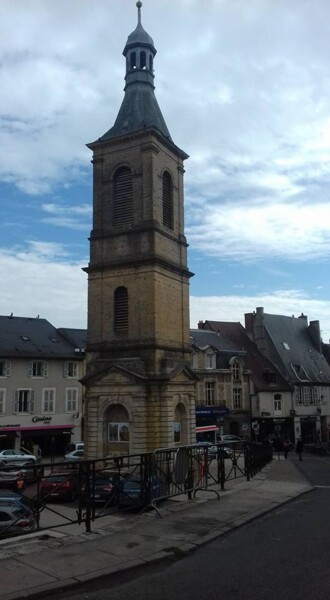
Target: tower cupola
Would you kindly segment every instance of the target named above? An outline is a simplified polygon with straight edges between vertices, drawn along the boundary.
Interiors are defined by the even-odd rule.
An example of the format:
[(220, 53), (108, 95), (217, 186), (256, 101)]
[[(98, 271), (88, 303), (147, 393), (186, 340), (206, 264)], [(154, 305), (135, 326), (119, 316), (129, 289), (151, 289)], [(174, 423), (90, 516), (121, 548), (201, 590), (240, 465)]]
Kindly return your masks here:
[(144, 29), (141, 22), (141, 12), (142, 2), (138, 1), (136, 5), (138, 9), (138, 23), (136, 28), (128, 37), (123, 53), (126, 58), (126, 85), (138, 81), (153, 84), (153, 61), (156, 51), (153, 40), (149, 34)]
[(138, 1), (136, 5), (138, 10), (138, 23), (135, 29), (128, 37), (123, 53), (126, 59), (125, 95), (114, 125), (97, 141), (108, 141), (115, 138), (152, 128), (156, 130), (168, 141), (173, 143), (165, 121), (158, 104), (154, 92), (154, 85), (153, 62), (156, 52), (153, 40), (143, 27), (141, 21), (141, 12), (142, 2)]

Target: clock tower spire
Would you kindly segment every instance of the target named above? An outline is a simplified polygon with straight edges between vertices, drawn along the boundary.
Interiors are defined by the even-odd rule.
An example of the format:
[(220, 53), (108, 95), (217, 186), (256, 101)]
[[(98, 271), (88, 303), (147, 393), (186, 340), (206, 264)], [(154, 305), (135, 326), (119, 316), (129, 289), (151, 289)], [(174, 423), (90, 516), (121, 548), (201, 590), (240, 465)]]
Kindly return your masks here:
[(138, 24), (127, 40), (123, 53), (126, 63), (124, 98), (113, 126), (103, 135), (88, 146), (93, 152), (93, 226), (90, 238), (90, 261), (86, 271), (88, 275), (88, 324), (87, 373), (84, 379), (86, 415), (85, 438), (89, 457), (148, 451), (155, 448), (191, 443), (195, 438), (195, 377), (190, 369), (189, 308), (189, 279), (192, 275), (187, 268), (187, 243), (184, 233), (183, 162), (189, 156), (173, 143), (155, 96), (153, 67), (156, 50), (152, 39), (141, 24), (141, 2), (137, 2)]

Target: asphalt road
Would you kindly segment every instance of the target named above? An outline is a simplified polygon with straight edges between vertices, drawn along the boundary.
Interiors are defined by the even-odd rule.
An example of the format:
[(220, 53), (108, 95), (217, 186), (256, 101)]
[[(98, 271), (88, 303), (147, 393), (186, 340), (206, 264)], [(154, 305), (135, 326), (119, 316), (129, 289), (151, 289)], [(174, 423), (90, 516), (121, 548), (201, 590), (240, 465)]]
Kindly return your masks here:
[[(205, 546), (190, 556), (176, 562), (143, 569), (130, 574), (130, 580), (123, 576), (97, 582), (76, 592), (63, 593), (47, 597), (65, 600), (160, 600), (178, 599), (183, 600), (273, 600), (285, 599), (294, 600), (328, 600), (330, 592), (330, 521), (329, 516), (330, 494), (330, 459), (306, 455), (299, 467), (313, 484), (320, 487), (271, 513)], [(297, 460), (293, 456), (288, 460)]]

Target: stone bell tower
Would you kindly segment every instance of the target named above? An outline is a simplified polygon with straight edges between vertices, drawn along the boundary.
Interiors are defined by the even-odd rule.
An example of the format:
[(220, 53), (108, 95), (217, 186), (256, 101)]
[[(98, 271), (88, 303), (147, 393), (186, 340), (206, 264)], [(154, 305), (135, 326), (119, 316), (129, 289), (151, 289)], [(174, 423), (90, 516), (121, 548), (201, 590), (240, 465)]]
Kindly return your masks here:
[(125, 95), (113, 127), (88, 147), (93, 151), (93, 227), (90, 238), (90, 261), (86, 271), (88, 275), (88, 319), (87, 372), (83, 382), (85, 386), (85, 436), (88, 458), (127, 453), (138, 453), (158, 448), (195, 442), (195, 377), (189, 367), (190, 354), (189, 333), (189, 279), (192, 275), (187, 268), (187, 243), (184, 235), (183, 162), (189, 156), (174, 144), (154, 94), (154, 60), (156, 52), (153, 40), (141, 25), (141, 2), (137, 2), (138, 22), (136, 29), (129, 35), (123, 53), (126, 60)]

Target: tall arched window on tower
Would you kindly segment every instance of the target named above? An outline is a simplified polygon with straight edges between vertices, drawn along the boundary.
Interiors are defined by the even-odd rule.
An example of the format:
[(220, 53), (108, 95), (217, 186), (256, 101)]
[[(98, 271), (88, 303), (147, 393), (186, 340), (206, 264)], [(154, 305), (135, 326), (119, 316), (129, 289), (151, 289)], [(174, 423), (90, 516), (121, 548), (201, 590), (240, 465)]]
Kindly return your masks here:
[(146, 67), (146, 53), (145, 51), (141, 51), (140, 56), (140, 67), (141, 69), (145, 69)]
[(120, 167), (117, 171), (114, 177), (114, 191), (113, 214), (113, 223), (115, 226), (122, 225), (130, 225), (133, 221), (133, 192), (132, 171), (127, 167)]
[(171, 176), (169, 172), (165, 171), (163, 175), (163, 225), (173, 230), (173, 189), (172, 180)]
[(128, 292), (126, 287), (121, 286), (116, 289), (114, 293), (114, 329), (116, 333), (128, 333)]

